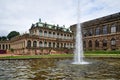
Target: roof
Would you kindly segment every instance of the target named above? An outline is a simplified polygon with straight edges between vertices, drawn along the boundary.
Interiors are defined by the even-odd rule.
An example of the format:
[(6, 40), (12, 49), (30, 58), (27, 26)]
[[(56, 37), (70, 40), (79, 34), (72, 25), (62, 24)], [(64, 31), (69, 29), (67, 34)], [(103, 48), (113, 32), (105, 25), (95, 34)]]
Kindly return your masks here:
[(31, 29), (35, 27), (40, 27), (52, 29), (57, 30), (68, 32), (71, 32), (69, 28), (65, 28), (65, 25), (61, 26), (57, 25), (59, 24), (55, 25), (54, 23), (54, 25), (46, 23), (45, 21), (45, 23), (41, 22), (41, 20), (39, 20), (39, 22), (36, 23), (31, 25)]

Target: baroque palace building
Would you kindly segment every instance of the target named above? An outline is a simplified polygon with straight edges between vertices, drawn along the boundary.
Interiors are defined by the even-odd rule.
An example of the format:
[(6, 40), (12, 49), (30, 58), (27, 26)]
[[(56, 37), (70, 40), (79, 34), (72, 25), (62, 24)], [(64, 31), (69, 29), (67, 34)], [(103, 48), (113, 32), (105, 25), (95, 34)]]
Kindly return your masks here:
[[(38, 23), (32, 24), (31, 28), (29, 29), (29, 33), (24, 34), (13, 38), (9, 41), (0, 41), (0, 54), (2, 52), (10, 51), (10, 50), (17, 54), (47, 54), (64, 53), (73, 53), (75, 40), (76, 26), (76, 24), (70, 26), (70, 28), (65, 28), (65, 26), (60, 27), (59, 25), (53, 25), (41, 22), (41, 20), (40, 19)], [(85, 22), (81, 23), (82, 30), (83, 36), (83, 44), (84, 50), (120, 50), (120, 13), (116, 13), (111, 15), (110, 15), (92, 20)], [(5, 51), (2, 51), (3, 50)]]
[[(120, 13), (116, 13), (111, 15), (110, 15), (99, 18), (92, 20), (82, 23), (81, 24), (83, 36), (83, 42), (84, 50), (120, 50)], [(71, 27), (71, 29), (75, 36), (76, 27), (76, 23), (75, 25), (71, 25), (70, 29)]]
[[(0, 46), (3, 46), (0, 48), (1, 50), (4, 49), (2, 50), (13, 49), (14, 51), (14, 53), (19, 54), (46, 54), (63, 53), (72, 53), (73, 50), (72, 50), (74, 46), (73, 38), (73, 34), (70, 30), (68, 27), (68, 29), (64, 26), (60, 27), (58, 24), (57, 26), (41, 22), (41, 20), (38, 20), (40, 21), (34, 24), (33, 23), (30, 29), (29, 28), (29, 33), (24, 34), (19, 36), (17, 36), (13, 38), (9, 41), (4, 42), (4, 43), (3, 45), (1, 41), (0, 44)], [(7, 43), (10, 46), (8, 47), (7, 48)]]

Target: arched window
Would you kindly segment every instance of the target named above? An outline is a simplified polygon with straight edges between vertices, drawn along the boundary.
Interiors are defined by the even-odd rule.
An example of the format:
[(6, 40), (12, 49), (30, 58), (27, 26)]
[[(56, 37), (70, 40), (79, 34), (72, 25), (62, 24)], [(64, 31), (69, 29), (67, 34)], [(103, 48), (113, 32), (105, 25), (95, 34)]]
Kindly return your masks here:
[(90, 40), (88, 44), (89, 44), (89, 47), (92, 47), (92, 41)]
[(3, 43), (3, 51), (5, 49), (5, 45)]
[(64, 34), (64, 39), (66, 39), (66, 34)]
[(1, 43), (0, 45), (0, 50), (1, 48)]
[(73, 44), (71, 43), (70, 42), (70, 47), (73, 48)]
[(66, 47), (66, 43), (64, 43), (64, 49)]
[[(86, 37), (87, 35), (87, 30), (83, 30), (83, 36)], [(89, 33), (88, 32), (88, 34), (89, 34)]]
[(49, 47), (51, 47), (51, 42), (49, 42)]
[(63, 43), (61, 43), (61, 47), (63, 47)]
[(59, 43), (57, 43), (57, 48), (59, 48)]
[(47, 47), (47, 42), (44, 42), (44, 47)]
[(33, 47), (37, 47), (37, 41), (33, 41)]
[(103, 42), (103, 47), (107, 47), (107, 40), (104, 39)]
[(53, 37), (56, 38), (55, 32), (53, 32)]
[(103, 29), (103, 34), (107, 34), (107, 26), (104, 26)]
[(39, 43), (39, 47), (43, 47), (43, 44), (41, 40)]
[(63, 34), (61, 34), (61, 38), (63, 38)]
[(100, 35), (100, 28), (99, 27), (95, 29), (97, 30), (95, 31), (96, 33), (96, 35)]
[(86, 48), (86, 41), (83, 41), (83, 47)]
[(27, 47), (30, 48), (31, 46), (31, 41), (29, 39), (27, 42)]
[(55, 43), (53, 43), (53, 48), (55, 48)]
[(88, 33), (89, 36), (92, 36), (93, 32), (91, 28)]
[(44, 31), (44, 36), (47, 36), (47, 31)]
[(99, 41), (97, 39), (95, 42), (95, 47), (99, 47)]
[(59, 33), (57, 33), (57, 38), (59, 38)]
[(43, 36), (43, 31), (41, 30), (39, 30), (39, 35), (42, 36)]
[(69, 39), (69, 35), (67, 35), (67, 39)]
[(49, 33), (49, 37), (52, 37), (52, 35), (50, 31)]
[(114, 23), (111, 27), (111, 33), (115, 33), (116, 31), (116, 25)]
[(116, 41), (113, 37), (111, 40), (111, 46), (116, 46)]

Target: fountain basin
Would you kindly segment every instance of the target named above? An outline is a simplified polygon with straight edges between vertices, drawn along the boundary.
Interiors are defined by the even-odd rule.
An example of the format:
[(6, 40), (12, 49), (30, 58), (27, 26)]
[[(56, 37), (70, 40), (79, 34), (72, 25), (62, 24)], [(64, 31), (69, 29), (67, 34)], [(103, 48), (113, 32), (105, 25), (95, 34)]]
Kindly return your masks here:
[(0, 60), (0, 80), (6, 80), (4, 79), (11, 80), (50, 80), (51, 79), (56, 80), (63, 80), (61, 79), (68, 80), (115, 80), (120, 79), (120, 67), (119, 69), (120, 63), (120, 59), (118, 58), (94, 58), (90, 59), (88, 58), (84, 60), (91, 63), (90, 64), (82, 65), (77, 65), (71, 64), (73, 60), (70, 58), (55, 58), (53, 59), (35, 59), (17, 60)]

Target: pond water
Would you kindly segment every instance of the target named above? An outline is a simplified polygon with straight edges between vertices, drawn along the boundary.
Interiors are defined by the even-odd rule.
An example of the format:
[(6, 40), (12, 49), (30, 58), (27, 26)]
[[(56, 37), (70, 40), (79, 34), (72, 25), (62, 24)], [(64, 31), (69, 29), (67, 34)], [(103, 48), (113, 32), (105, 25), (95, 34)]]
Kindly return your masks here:
[(75, 65), (71, 64), (73, 60), (71, 59), (61, 58), (57, 59), (53, 58), (55, 59), (35, 59), (17, 60), (0, 60), (0, 80), (119, 80), (120, 78), (120, 59), (114, 59), (106, 58), (108, 59), (102, 58), (91, 59), (87, 59), (85, 60), (90, 62), (90, 64), (84, 65)]

